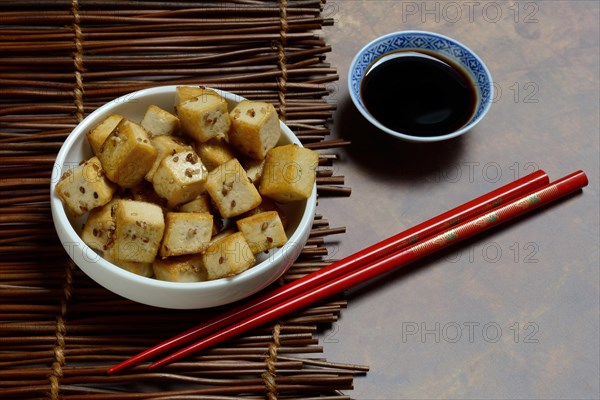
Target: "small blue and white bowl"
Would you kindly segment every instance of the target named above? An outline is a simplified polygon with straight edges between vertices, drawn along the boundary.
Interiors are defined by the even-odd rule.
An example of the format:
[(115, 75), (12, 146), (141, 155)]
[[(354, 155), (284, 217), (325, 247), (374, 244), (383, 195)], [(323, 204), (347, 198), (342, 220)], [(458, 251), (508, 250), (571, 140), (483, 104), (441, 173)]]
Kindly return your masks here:
[[(401, 31), (384, 35), (370, 42), (357, 53), (350, 66), (348, 76), (348, 87), (352, 101), (363, 116), (372, 124), (381, 130), (397, 138), (413, 142), (432, 142), (444, 140), (459, 136), (467, 132), (481, 121), (489, 110), (493, 99), (493, 83), (491, 75), (484, 63), (474, 52), (462, 44), (453, 39), (436, 33), (423, 31)], [(383, 57), (395, 52), (407, 50), (425, 50), (452, 61), (460, 67), (468, 74), (474, 84), (477, 98), (475, 110), (469, 121), (457, 130), (437, 136), (418, 136), (396, 131), (385, 126), (370, 114), (361, 99), (361, 83), (370, 66)]]

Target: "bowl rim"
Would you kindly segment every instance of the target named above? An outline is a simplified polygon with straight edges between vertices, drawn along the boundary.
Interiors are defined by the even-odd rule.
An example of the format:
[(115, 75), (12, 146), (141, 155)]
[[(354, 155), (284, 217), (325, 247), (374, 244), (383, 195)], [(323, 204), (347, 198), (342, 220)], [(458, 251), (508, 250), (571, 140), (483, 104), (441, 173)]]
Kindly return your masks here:
[[(419, 30), (405, 30), (387, 33), (372, 40), (363, 46), (354, 56), (349, 66), (347, 84), (351, 99), (357, 109), (368, 121), (379, 129), (390, 135), (409, 142), (435, 142), (450, 139), (462, 135), (477, 125), (485, 116), (491, 107), (494, 97), (494, 87), (491, 73), (481, 58), (472, 50), (462, 43), (452, 38), (436, 32)], [(462, 48), (478, 61), (484, 71), (489, 83), (490, 94), (482, 110), (476, 118), (472, 120), (466, 125), (455, 131), (447, 134), (434, 136), (415, 136), (393, 130), (382, 124), (369, 113), (364, 106), (353, 90), (352, 81), (353, 72), (365, 51), (379, 43), (397, 36), (408, 36), (410, 35), (427, 35), (439, 38), (450, 42)], [(364, 75), (364, 73), (361, 77), (361, 82)]]
[[(52, 176), (50, 182), (50, 202), (53, 221), (55, 229), (60, 225), (64, 230), (65, 235), (79, 246), (84, 255), (95, 255), (98, 259), (93, 261), (113, 274), (129, 282), (146, 285), (149, 290), (156, 289), (161, 289), (185, 291), (195, 291), (201, 289), (224, 289), (231, 288), (232, 283), (241, 283), (252, 280), (254, 276), (259, 275), (267, 269), (270, 263), (276, 263), (287, 256), (289, 246), (305, 245), (302, 239), (303, 233), (300, 227), (308, 226), (309, 231), (316, 209), (316, 182), (310, 197), (305, 202), (305, 208), (298, 223), (298, 227), (290, 236), (286, 244), (269, 254), (266, 259), (258, 263), (251, 268), (239, 274), (232, 277), (200, 282), (170, 282), (142, 276), (128, 271), (109, 262), (84, 243), (73, 227), (66, 213), (63, 203), (56, 194), (55, 188), (61, 176), (66, 157), (77, 140), (81, 138), (90, 127), (90, 123), (101, 115), (106, 113), (119, 103), (151, 95), (163, 95), (174, 93), (176, 87), (185, 85), (164, 85), (138, 90), (124, 95), (112, 100), (97, 108), (73, 128), (61, 147), (53, 164)], [(299, 140), (285, 123), (280, 120), (280, 129), (292, 143), (302, 146)], [(240, 102), (244, 97), (228, 91), (202, 86), (216, 91), (228, 100)], [(271, 282), (280, 277), (285, 272), (286, 268), (277, 276), (273, 278)], [(69, 258), (74, 258), (66, 248)], [(80, 267), (85, 273), (89, 275), (85, 268)], [(61, 243), (65, 248), (65, 244), (61, 239)], [(264, 286), (271, 283), (266, 281)]]

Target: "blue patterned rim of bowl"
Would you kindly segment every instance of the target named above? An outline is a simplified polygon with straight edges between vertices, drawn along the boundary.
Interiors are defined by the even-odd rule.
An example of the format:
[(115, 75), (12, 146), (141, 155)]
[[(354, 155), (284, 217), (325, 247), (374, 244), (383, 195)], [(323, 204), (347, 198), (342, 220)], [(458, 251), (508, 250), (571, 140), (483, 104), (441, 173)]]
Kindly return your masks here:
[[(448, 37), (433, 32), (417, 31), (400, 31), (381, 36), (364, 46), (355, 56), (350, 66), (348, 76), (348, 85), (351, 97), (355, 105), (366, 118), (383, 131), (406, 140), (415, 141), (436, 141), (458, 136), (475, 126), (485, 115), (491, 106), (493, 98), (493, 84), (491, 75), (484, 63), (475, 53), (462, 44)], [(478, 106), (471, 120), (459, 130), (442, 136), (426, 137), (418, 137), (396, 132), (382, 125), (369, 114), (362, 102), (360, 94), (361, 88), (361, 81), (370, 65), (381, 57), (392, 52), (404, 49), (422, 49), (437, 53), (458, 63), (468, 72), (476, 86), (478, 98)]]

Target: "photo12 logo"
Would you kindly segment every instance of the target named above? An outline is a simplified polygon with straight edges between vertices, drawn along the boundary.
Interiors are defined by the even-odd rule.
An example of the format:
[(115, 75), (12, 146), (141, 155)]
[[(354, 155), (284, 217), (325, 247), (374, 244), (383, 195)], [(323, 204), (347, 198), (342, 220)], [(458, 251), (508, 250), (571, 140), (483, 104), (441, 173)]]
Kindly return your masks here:
[(94, 263), (99, 261), (101, 257), (93, 250), (82, 242), (62, 242), (63, 247), (71, 259), (75, 260), (80, 252), (76, 250), (80, 248), (82, 249), (81, 256), (86, 262), (90, 263)]
[(423, 23), (430, 22), (441, 23), (476, 22), (479, 20), (489, 23), (497, 23), (504, 20), (514, 23), (538, 23), (539, 3), (532, 1), (523, 2), (507, 1), (437, 1), (433, 2), (419, 1), (403, 1), (401, 7), (402, 23), (412, 22), (410, 21)]
[(445, 168), (441, 169), (434, 174), (433, 181), (437, 183), (441, 182), (456, 183), (463, 181), (467, 181), (470, 183), (480, 182), (491, 183), (496, 183), (500, 181), (504, 178), (508, 178), (513, 180), (517, 180), (524, 176), (539, 170), (539, 165), (535, 162), (522, 162), (516, 161), (509, 165), (504, 165), (500, 163), (493, 161), (482, 162), (478, 161), (462, 161), (464, 162), (450, 164)]
[(492, 103), (497, 103), (502, 100), (511, 101), (516, 104), (536, 104), (540, 103), (539, 93), (540, 95), (540, 86), (537, 82), (531, 81), (525, 82), (509, 82), (505, 83), (499, 82), (493, 82), (492, 84), (494, 91), (492, 99)]
[(413, 341), (424, 344), (429, 343), (475, 343), (479, 342), (488, 343), (498, 343), (505, 334), (509, 339), (515, 343), (535, 344), (539, 343), (538, 332), (539, 334), (539, 325), (534, 322), (524, 322), (526, 323), (515, 322), (503, 325), (497, 322), (492, 321), (483, 323), (479, 322), (458, 322), (454, 321), (444, 322), (402, 322), (401, 329), (401, 337), (402, 343), (407, 343)]
[(516, 264), (536, 264), (540, 262), (539, 254), (540, 252), (540, 247), (538, 243), (531, 241), (523, 243), (515, 242), (505, 243), (494, 241), (484, 243), (475, 245), (463, 246), (446, 256), (446, 261), (453, 263), (463, 262), (474, 263), (486, 263), (493, 264), (501, 262), (512, 262)]

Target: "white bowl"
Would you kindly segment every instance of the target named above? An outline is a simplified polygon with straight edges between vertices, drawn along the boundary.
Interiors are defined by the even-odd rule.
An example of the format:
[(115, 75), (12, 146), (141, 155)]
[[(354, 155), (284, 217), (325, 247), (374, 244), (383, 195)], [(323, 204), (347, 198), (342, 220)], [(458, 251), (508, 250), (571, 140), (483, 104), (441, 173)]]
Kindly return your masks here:
[[(288, 219), (287, 233), (289, 240), (284, 246), (257, 257), (258, 261), (255, 266), (234, 277), (205, 282), (183, 283), (169, 282), (140, 276), (125, 270), (105, 260), (83, 242), (80, 237), (81, 230), (85, 217), (74, 219), (68, 218), (62, 203), (55, 190), (57, 182), (65, 171), (79, 164), (79, 162), (93, 155), (85, 134), (112, 113), (116, 113), (135, 121), (141, 121), (147, 106), (152, 104), (168, 110), (173, 110), (176, 86), (163, 86), (138, 91), (118, 98), (97, 109), (81, 122), (66, 139), (57, 156), (52, 173), (51, 186), (51, 208), (54, 224), (59, 237), (70, 258), (92, 279), (112, 292), (137, 302), (158, 307), (177, 309), (188, 309), (213, 307), (233, 302), (254, 294), (278, 279), (298, 257), (308, 238), (311, 229), (316, 207), (316, 186), (308, 200), (285, 205), (284, 210)], [(280, 145), (292, 143), (301, 144), (294, 134), (284, 123), (280, 122), (281, 134)], [(230, 109), (244, 98), (228, 92), (217, 90), (228, 101)]]
[[(457, 41), (441, 34), (423, 31), (401, 31), (384, 35), (373, 40), (358, 51), (350, 65), (348, 75), (348, 86), (351, 99), (361, 114), (373, 125), (382, 131), (402, 140), (414, 142), (434, 142), (453, 138), (462, 135), (477, 125), (484, 117), (491, 107), (494, 92), (491, 74), (481, 59), (471, 50)], [(375, 62), (398, 51), (415, 50), (421, 49), (450, 60), (461, 67), (470, 77), (474, 84), (477, 96), (477, 102), (475, 111), (470, 120), (462, 127), (446, 134), (434, 136), (417, 136), (393, 130), (384, 125), (371, 115), (363, 103), (360, 94), (362, 81), (366, 73)]]

